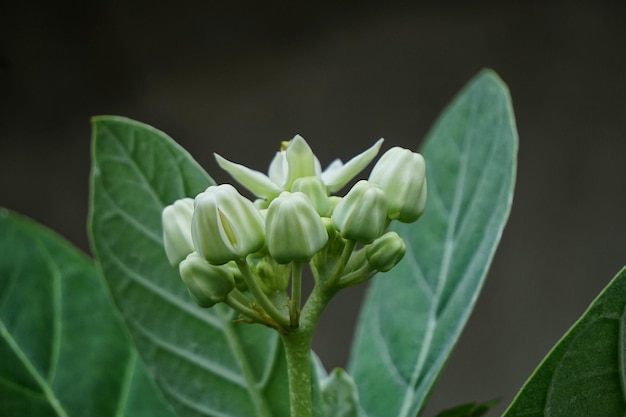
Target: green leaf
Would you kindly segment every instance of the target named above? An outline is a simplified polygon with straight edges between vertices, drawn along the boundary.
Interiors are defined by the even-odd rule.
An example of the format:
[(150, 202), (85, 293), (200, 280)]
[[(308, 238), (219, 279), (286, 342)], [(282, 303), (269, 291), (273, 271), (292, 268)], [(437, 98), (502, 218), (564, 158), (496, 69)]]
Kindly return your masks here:
[(480, 417), (484, 416), (487, 412), (498, 404), (499, 400), (493, 400), (483, 403), (478, 403), (474, 402), (461, 405), (443, 411), (436, 416), (438, 417)]
[(139, 361), (121, 322), (110, 300), (104, 283), (91, 262), (74, 248), (54, 234), (29, 220), (0, 208), (0, 314), (0, 416), (106, 417), (117, 416), (137, 417), (141, 416), (170, 417), (174, 415)]
[(555, 346), (532, 375), (502, 417), (555, 417), (559, 416), (578, 417), (623, 417), (626, 412), (626, 269), (624, 267), (596, 299), (582, 316)]
[(214, 182), (191, 157), (191, 156), (164, 133), (143, 124), (119, 117), (97, 117), (93, 125), (93, 160), (90, 227), (93, 248), (114, 297), (136, 342), (138, 350), (154, 374), (157, 382), (180, 416), (252, 417), (273, 417), (288, 416), (289, 412), (286, 366), (282, 345), (276, 332), (262, 326), (233, 323), (234, 315), (227, 306), (219, 305), (211, 309), (202, 309), (192, 302), (176, 270), (169, 265), (162, 244), (161, 210), (178, 198), (193, 197)]
[(321, 393), (323, 401), (325, 413), (325, 417), (357, 417), (359, 412), (359, 402), (357, 388), (352, 378), (342, 369), (336, 368), (331, 373), (322, 383)]
[(458, 95), (436, 123), (427, 138), (422, 152), (427, 163), (428, 201), (424, 216), (414, 224), (395, 226), (396, 230), (407, 242), (407, 254), (395, 269), (374, 279), (362, 311), (348, 368), (358, 387), (363, 409), (369, 417), (414, 417), (420, 412), (472, 309), (497, 246), (510, 210), (516, 170), (517, 136), (509, 93), (503, 82), (492, 71), (483, 71)]

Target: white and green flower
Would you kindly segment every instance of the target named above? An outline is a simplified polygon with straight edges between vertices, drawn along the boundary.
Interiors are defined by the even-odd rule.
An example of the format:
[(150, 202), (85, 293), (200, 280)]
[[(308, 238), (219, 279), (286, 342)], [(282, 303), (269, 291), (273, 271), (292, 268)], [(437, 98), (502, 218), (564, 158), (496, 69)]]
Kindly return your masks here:
[(338, 159), (333, 162), (323, 171), (319, 160), (312, 151), (307, 142), (300, 135), (296, 135), (291, 141), (285, 143), (284, 149), (277, 152), (270, 165), (268, 175), (228, 160), (215, 153), (216, 159), (221, 168), (228, 172), (233, 178), (259, 198), (266, 199), (268, 203), (275, 198), (283, 191), (291, 191), (294, 183), (298, 178), (316, 176), (320, 178), (329, 193), (337, 192), (342, 188), (369, 164), (379, 152), (383, 139), (379, 139), (374, 145), (345, 163)]

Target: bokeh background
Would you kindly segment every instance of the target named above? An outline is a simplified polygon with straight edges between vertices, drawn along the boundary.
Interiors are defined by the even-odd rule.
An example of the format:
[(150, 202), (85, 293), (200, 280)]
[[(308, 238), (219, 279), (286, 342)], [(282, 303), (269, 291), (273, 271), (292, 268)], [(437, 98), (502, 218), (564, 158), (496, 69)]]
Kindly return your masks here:
[[(520, 137), (519, 172), (512, 214), (477, 307), (434, 393), (425, 416), (461, 402), (503, 398), (493, 416), (500, 413), (546, 353), (626, 261), (626, 14), (619, 2), (453, 2), (398, 4), (369, 1), (349, 2), (159, 2), (105, 2), (3, 2), (0, 6), (0, 205), (19, 211), (60, 232), (85, 251), (90, 251), (84, 226), (87, 214), (90, 134), (89, 117), (98, 114), (120, 114), (154, 125), (178, 140), (219, 182), (228, 180), (211, 158), (214, 152), (264, 171), (280, 142), (302, 133), (325, 164), (335, 157), (347, 158), (384, 136), (386, 148), (395, 145), (417, 148), (440, 111), (457, 91), (484, 66), (496, 70), (511, 89)], [(314, 346), (328, 368), (345, 365), (363, 288), (341, 293), (326, 312)]]

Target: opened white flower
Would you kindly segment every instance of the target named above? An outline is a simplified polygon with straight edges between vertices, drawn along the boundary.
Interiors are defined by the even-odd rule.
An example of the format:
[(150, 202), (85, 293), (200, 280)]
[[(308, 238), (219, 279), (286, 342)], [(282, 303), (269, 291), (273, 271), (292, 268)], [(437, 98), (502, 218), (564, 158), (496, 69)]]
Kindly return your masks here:
[(332, 193), (340, 190), (372, 161), (379, 152), (383, 139), (379, 139), (374, 145), (345, 163), (338, 159), (332, 162), (326, 169), (322, 171), (320, 162), (304, 139), (300, 135), (296, 135), (291, 141), (284, 143), (284, 149), (277, 152), (270, 165), (268, 175), (233, 162), (215, 154), (216, 159), (221, 168), (228, 172), (233, 178), (257, 196), (265, 199), (269, 202), (279, 195), (283, 191), (291, 191), (291, 187), (298, 178), (314, 176), (321, 178), (328, 192)]

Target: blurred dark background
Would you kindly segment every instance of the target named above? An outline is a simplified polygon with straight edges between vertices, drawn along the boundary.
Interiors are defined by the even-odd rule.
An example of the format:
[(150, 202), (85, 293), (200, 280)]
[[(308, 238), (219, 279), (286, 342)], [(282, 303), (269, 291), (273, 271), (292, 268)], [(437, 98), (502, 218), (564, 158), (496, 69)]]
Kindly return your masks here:
[[(519, 172), (513, 211), (487, 281), (472, 318), (442, 376), (425, 416), (456, 403), (502, 397), (500, 413), (539, 362), (615, 273), (626, 263), (626, 164), (626, 14), (618, 2), (454, 2), (398, 4), (369, 1), (351, 2), (122, 2), (3, 2), (0, 6), (0, 205), (19, 211), (58, 231), (87, 252), (86, 226), (90, 157), (90, 115), (118, 113), (153, 125), (175, 138), (220, 182), (228, 179), (211, 159), (214, 152), (264, 171), (280, 142), (300, 133), (310, 142), (324, 165), (336, 156), (347, 158), (385, 136), (385, 148), (395, 145), (417, 148), (436, 116), (459, 89), (484, 66), (495, 69), (510, 87), (520, 135)], [(345, 365), (362, 288), (340, 294), (326, 313), (315, 345), (327, 368)]]

